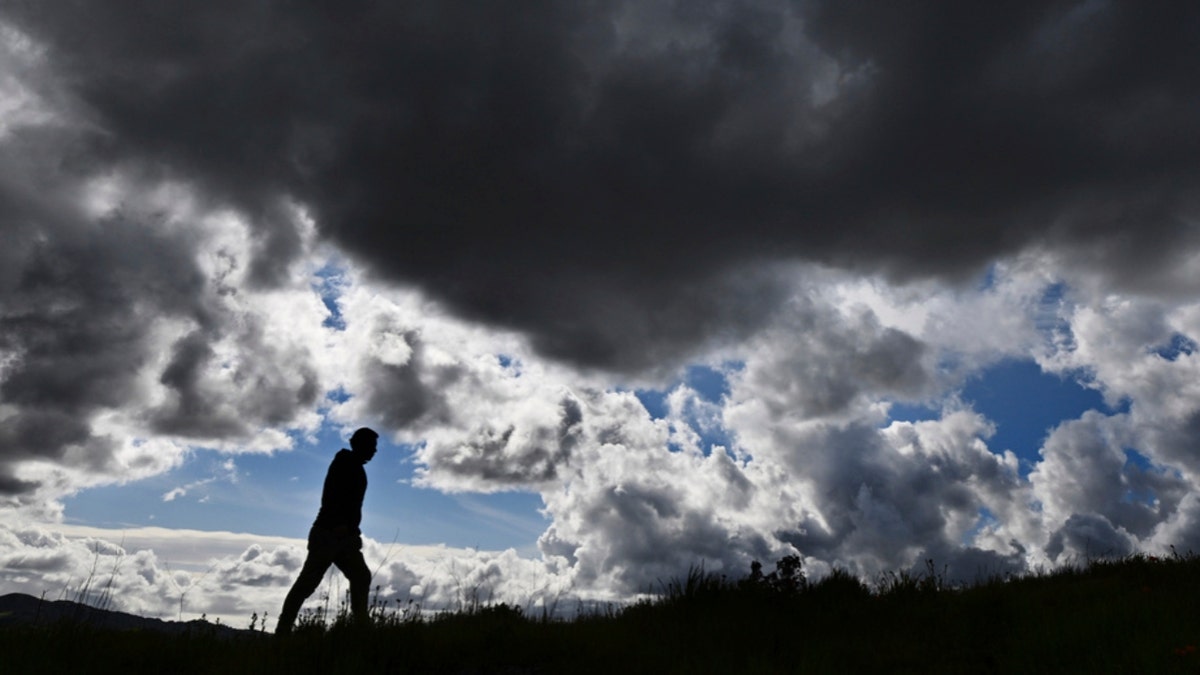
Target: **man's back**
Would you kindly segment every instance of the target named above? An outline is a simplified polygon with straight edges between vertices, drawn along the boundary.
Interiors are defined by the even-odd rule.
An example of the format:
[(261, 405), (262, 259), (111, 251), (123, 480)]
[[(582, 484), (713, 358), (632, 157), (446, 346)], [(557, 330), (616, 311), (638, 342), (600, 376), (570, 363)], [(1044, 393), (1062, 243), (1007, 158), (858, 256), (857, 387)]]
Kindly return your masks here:
[(313, 526), (325, 528), (347, 527), (353, 529), (357, 532), (361, 519), (362, 504), (367, 486), (367, 477), (362, 461), (349, 450), (342, 449), (335, 456), (329, 467), (324, 484), (320, 509)]

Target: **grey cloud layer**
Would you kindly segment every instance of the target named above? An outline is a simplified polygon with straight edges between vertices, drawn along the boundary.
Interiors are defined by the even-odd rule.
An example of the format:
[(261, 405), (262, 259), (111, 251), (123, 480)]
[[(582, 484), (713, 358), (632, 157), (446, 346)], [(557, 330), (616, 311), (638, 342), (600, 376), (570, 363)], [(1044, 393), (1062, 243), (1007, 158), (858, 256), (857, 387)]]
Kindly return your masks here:
[[(914, 275), (959, 275), (1034, 243), (1085, 248), (1087, 259), (1128, 283), (1161, 283), (1162, 263), (1196, 240), (1198, 145), (1197, 10), (1183, 3), (1094, 2), (982, 7), (936, 2), (850, 8), (838, 3), (765, 1), (746, 3), (545, 3), (513, 9), (491, 4), (401, 3), (275, 5), (271, 3), (138, 3), (12, 7), (7, 16), (51, 47), (54, 66), (69, 76), (100, 129), (85, 151), (91, 157), (157, 165), (246, 210), (262, 231), (253, 278), (269, 284), (296, 247), (294, 233), (276, 211), (280, 194), (311, 207), (323, 232), (387, 278), (415, 282), (466, 316), (527, 331), (544, 352), (584, 364), (641, 369), (735, 327), (753, 326), (773, 310), (772, 285), (749, 288), (730, 273), (752, 259), (795, 257)], [(639, 334), (611, 330), (613, 325), (640, 326)]]

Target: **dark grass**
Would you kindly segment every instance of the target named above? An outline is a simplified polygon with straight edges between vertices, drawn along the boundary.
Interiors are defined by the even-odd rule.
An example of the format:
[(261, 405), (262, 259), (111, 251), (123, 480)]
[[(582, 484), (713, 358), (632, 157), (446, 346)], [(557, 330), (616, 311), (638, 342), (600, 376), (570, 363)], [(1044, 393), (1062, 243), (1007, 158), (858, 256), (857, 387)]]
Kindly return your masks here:
[(583, 613), (569, 621), (553, 621), (505, 604), (473, 606), (425, 620), (416, 612), (375, 607), (372, 627), (356, 627), (341, 619), (328, 623), (312, 615), (285, 639), (257, 631), (230, 639), (202, 629), (183, 635), (97, 629), (78, 622), (0, 630), (0, 670), (6, 673), (114, 672), (151, 673), (1026, 673), (1200, 673), (1200, 559), (1190, 555), (1161, 558), (1137, 556), (1009, 579), (985, 579), (964, 588), (950, 588), (931, 563), (925, 574), (884, 574), (871, 589), (842, 571), (810, 585), (796, 569), (788, 576), (754, 574), (735, 581), (694, 569), (685, 578), (663, 583), (659, 600)]

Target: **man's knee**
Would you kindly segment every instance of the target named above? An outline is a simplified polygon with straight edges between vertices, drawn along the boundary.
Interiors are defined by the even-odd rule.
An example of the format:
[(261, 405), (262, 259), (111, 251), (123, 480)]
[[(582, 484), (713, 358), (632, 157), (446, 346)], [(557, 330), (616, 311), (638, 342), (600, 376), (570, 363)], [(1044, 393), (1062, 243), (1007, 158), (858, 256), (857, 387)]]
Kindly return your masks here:
[(345, 572), (351, 586), (368, 586), (371, 580), (371, 573), (365, 564), (358, 566), (352, 566), (348, 569)]
[(324, 575), (309, 575), (301, 574), (294, 583), (292, 589), (292, 593), (300, 594), (307, 598), (318, 588)]
[(293, 591), (304, 593), (306, 597), (316, 590), (324, 577), (325, 573), (329, 566), (328, 562), (321, 564), (321, 561), (315, 561), (310, 557), (303, 566), (299, 575), (293, 585)]
[(352, 587), (369, 585), (371, 578), (371, 573), (360, 553), (356, 551), (353, 555), (348, 556), (337, 563), (338, 567), (348, 580)]

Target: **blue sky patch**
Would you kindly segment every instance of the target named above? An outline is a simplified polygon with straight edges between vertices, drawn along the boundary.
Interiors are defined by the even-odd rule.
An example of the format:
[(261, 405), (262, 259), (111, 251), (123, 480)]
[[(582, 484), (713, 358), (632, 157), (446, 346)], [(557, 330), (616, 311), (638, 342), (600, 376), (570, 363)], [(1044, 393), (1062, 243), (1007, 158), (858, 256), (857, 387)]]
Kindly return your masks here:
[(995, 424), (996, 432), (987, 444), (995, 453), (1010, 449), (1024, 462), (1035, 462), (1039, 459), (1038, 452), (1048, 432), (1064, 420), (1076, 419), (1088, 410), (1108, 410), (1099, 391), (1086, 388), (1071, 378), (1043, 372), (1032, 360), (1008, 360), (995, 365), (968, 381), (961, 394), (962, 399)]
[(1000, 524), (999, 520), (994, 513), (985, 507), (979, 507), (977, 520), (970, 530), (964, 534), (960, 543), (964, 545), (970, 545), (986, 529)]
[(666, 417), (668, 412), (666, 401), (668, 392), (664, 391), (647, 389), (639, 389), (634, 391), (635, 395), (649, 414), (651, 419), (662, 419)]
[[(666, 417), (668, 412), (666, 400), (670, 392), (677, 388), (682, 383), (696, 391), (700, 398), (711, 403), (718, 403), (731, 392), (728, 378), (724, 372), (704, 365), (693, 365), (687, 367), (682, 378), (673, 382), (662, 390), (650, 389), (638, 389), (633, 391), (635, 395), (650, 414), (651, 419), (661, 419)], [(740, 368), (740, 364), (731, 363), (726, 366), (733, 370)]]
[(892, 404), (889, 409), (889, 421), (917, 422), (922, 421), (935, 420), (941, 418), (941, 413), (940, 409), (929, 406), (929, 405), (897, 402)]
[(685, 374), (684, 382), (699, 394), (704, 400), (714, 403), (719, 403), (721, 399), (729, 394), (730, 390), (728, 379), (722, 371), (701, 365), (688, 366)]
[(1157, 355), (1169, 361), (1173, 362), (1185, 355), (1190, 355), (1197, 351), (1197, 343), (1186, 335), (1177, 333), (1173, 335), (1168, 343), (1154, 350)]
[[(717, 404), (730, 393), (730, 385), (726, 373), (721, 370), (702, 365), (692, 365), (687, 368), (682, 377), (662, 390), (650, 389), (638, 389), (633, 392), (647, 411), (651, 419), (665, 419), (669, 413), (667, 399), (672, 391), (682, 385), (690, 387), (702, 401)], [(721, 445), (728, 448), (732, 446), (732, 439), (726, 430), (720, 425), (705, 424), (694, 416), (691, 411), (684, 410), (683, 414), (684, 420), (700, 435), (700, 447), (707, 456), (713, 445)], [(742, 366), (737, 363), (728, 363), (724, 367), (734, 371)], [(673, 442), (667, 447), (670, 451), (677, 452), (683, 449)]]
[(1126, 467), (1132, 465), (1142, 472), (1146, 472), (1154, 470), (1154, 466), (1150, 459), (1145, 455), (1133, 449), (1125, 449), (1126, 461)]
[[(1126, 458), (1125, 471), (1126, 475), (1133, 474), (1155, 473), (1160, 471), (1147, 456), (1133, 449), (1125, 449)], [(1157, 502), (1157, 495), (1154, 490), (1147, 487), (1129, 487), (1122, 496), (1122, 502), (1140, 504), (1151, 507)]]
[(345, 330), (346, 325), (337, 301), (341, 294), (341, 290), (344, 283), (344, 269), (329, 262), (313, 274), (321, 281), (313, 284), (313, 289), (318, 292), (323, 303), (329, 312), (329, 316), (322, 322), (323, 327), (333, 328), (337, 330)]

